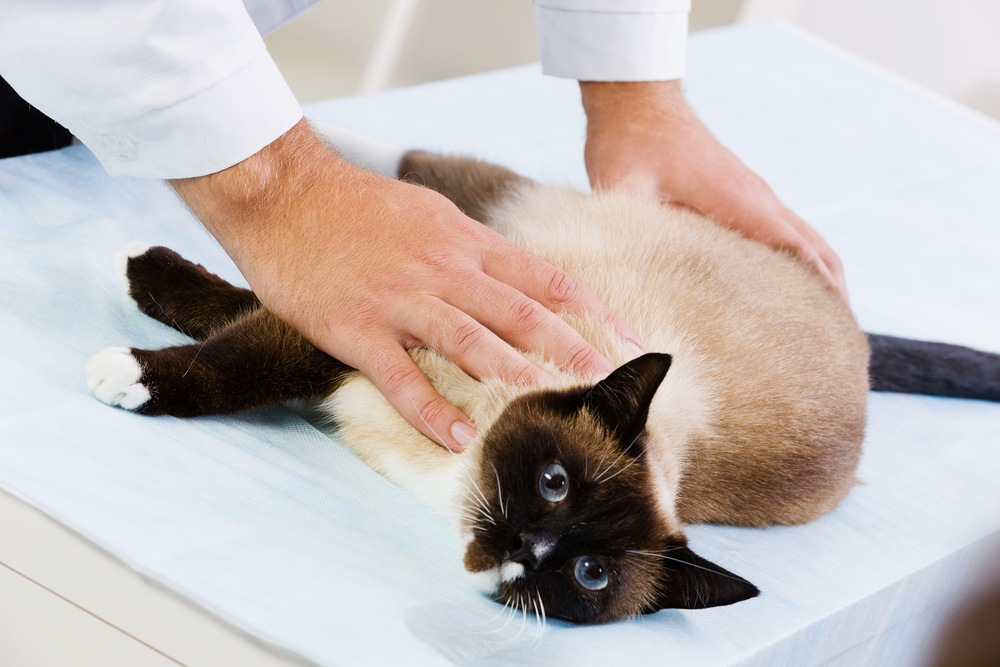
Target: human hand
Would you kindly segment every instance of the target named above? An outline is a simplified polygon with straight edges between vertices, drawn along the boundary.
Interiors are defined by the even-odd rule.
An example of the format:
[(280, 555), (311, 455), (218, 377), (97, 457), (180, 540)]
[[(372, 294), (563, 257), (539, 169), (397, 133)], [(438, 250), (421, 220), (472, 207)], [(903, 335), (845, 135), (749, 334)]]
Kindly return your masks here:
[(233, 259), (261, 301), (323, 351), (364, 373), (404, 418), (430, 438), (452, 450), (462, 450), (476, 434), (472, 422), (440, 396), (405, 351), (420, 345), (440, 350), (475, 378), (495, 375), (511, 381), (535, 385), (551, 376), (529, 362), (510, 345), (543, 353), (558, 364), (580, 372), (610, 372), (614, 366), (549, 309), (588, 312), (614, 324), (625, 339), (638, 343), (637, 336), (582, 284), (461, 213), (450, 201), (433, 191), (366, 172), (351, 165), (324, 149), (303, 119), (285, 135), (249, 159), (223, 171), (203, 177), (171, 181), (172, 186)]
[(812, 265), (847, 302), (848, 296), (841, 260), (818, 234), (794, 213), (782, 204), (765, 182), (715, 139), (685, 102), (679, 81), (626, 83), (581, 82), (582, 101), (588, 118), (585, 160), (592, 188), (623, 188), (666, 203), (685, 206), (709, 216), (725, 226), (772, 247), (790, 250)]

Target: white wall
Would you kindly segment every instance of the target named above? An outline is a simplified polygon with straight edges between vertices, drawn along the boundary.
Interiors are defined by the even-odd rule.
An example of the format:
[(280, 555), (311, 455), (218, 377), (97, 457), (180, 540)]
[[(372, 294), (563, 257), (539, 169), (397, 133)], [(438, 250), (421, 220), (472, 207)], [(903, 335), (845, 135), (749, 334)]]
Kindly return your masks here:
[[(693, 0), (692, 29), (701, 29), (740, 20), (756, 20), (776, 17), (791, 20), (801, 27), (909, 79), (1000, 118), (1000, 0)], [(536, 33), (530, 0), (417, 0), (417, 11), (398, 64), (388, 82), (390, 86), (405, 85), (530, 62), (537, 59)], [(268, 47), (296, 94), (305, 102), (357, 93), (371, 47), (389, 0), (326, 0), (267, 39)]]
[(911, 80), (1000, 118), (1000, 0), (801, 0), (795, 23), (801, 27)]

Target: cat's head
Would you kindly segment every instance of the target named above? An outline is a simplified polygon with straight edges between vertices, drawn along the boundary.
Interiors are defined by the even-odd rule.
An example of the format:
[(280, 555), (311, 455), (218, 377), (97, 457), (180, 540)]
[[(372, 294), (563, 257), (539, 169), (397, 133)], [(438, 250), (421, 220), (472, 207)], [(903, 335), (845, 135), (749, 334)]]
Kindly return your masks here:
[(754, 585), (691, 552), (680, 529), (662, 515), (646, 459), (646, 421), (653, 396), (670, 367), (670, 355), (649, 353), (625, 365), (594, 386), (568, 390), (534, 392), (512, 401), (483, 438), (479, 479), (470, 488), (464, 521), (473, 534), (465, 553), (465, 567), (486, 591), (514, 607), (580, 623), (598, 623), (666, 608), (699, 608), (729, 604), (758, 595)]

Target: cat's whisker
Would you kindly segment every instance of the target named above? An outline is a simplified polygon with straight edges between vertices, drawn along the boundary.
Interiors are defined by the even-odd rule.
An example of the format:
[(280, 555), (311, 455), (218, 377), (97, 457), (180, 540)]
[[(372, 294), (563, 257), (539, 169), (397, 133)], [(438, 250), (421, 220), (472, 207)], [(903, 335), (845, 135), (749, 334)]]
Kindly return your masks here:
[(518, 597), (522, 610), (522, 624), (518, 632), (517, 637), (520, 637), (524, 630), (526, 626), (527, 614), (527, 601), (523, 598), (520, 592)]
[(475, 505), (470, 507), (475, 510), (478, 514), (474, 520), (479, 520), (480, 518), (487, 521), (495, 526), (497, 525), (491, 514), (480, 507)]
[(507, 514), (505, 504), (504, 506), (501, 490), (501, 486), (499, 478), (498, 472), (495, 465), (491, 462), (490, 464), (494, 471), (496, 477), (497, 485), (497, 490), (499, 505), (503, 514), (504, 518), (507, 518)]
[(489, 503), (485, 496), (482, 492), (477, 483), (472, 478), (468, 471), (464, 471), (466, 475), (473, 484), (473, 489), (476, 493), (477, 498), (481, 501), (481, 506), (486, 512), (492, 516), (492, 514), (489, 510)]
[[(620, 459), (626, 455), (628, 448), (626, 448), (619, 456), (615, 461), (614, 461), (606, 468), (599, 474), (597, 475), (593, 481), (596, 483), (600, 483), (603, 476), (613, 469)], [(628, 446), (631, 447), (631, 444)]]
[(650, 551), (640, 550), (625, 550), (626, 553), (655, 556), (659, 556), (669, 551), (674, 551), (679, 550), (685, 548), (681, 546), (672, 546), (664, 549)]
[[(463, 468), (463, 471), (475, 487), (476, 488), (467, 487), (464, 497), (467, 501), (471, 501), (487, 515), (492, 518), (492, 513), (490, 510), (488, 502), (469, 473)], [(473, 496), (468, 495), (470, 491), (475, 491), (477, 495)]]
[(185, 371), (181, 376), (182, 378), (187, 376), (187, 375), (193, 366), (198, 357), (208, 341), (206, 338), (199, 347), (196, 353), (192, 359), (189, 365)]
[(170, 318), (173, 324), (174, 328), (178, 330), (192, 338), (196, 338), (185, 328), (181, 327), (177, 321), (154, 297), (152, 293), (147, 291), (148, 296), (159, 308), (162, 314)]
[(486, 503), (477, 496), (470, 495), (471, 489), (467, 489), (463, 496), (465, 500), (470, 502), (470, 508), (474, 508), (492, 517), (492, 513), (489, 508), (487, 503)]
[(741, 578), (725, 573), (719, 570), (715, 570), (695, 564), (690, 562), (664, 555), (651, 553), (644, 553), (648, 556), (677, 562), (689, 567), (692, 567), (706, 571), (711, 573), (729, 578), (735, 581), (743, 581)]
[(641, 458), (645, 451), (643, 451), (625, 466), (620, 470), (612, 474), (605, 479), (602, 479), (596, 483), (602, 484), (628, 469), (632, 465)]
[(536, 619), (536, 636), (535, 641), (540, 643), (541, 635), (540, 616), (538, 612), (537, 606), (534, 598), (529, 593), (529, 600), (531, 601), (532, 609)]
[(634, 446), (638, 439), (643, 434), (640, 432), (623, 451), (620, 456), (597, 476), (594, 481), (600, 483), (602, 477), (614, 467), (620, 459), (628, 453), (632, 446)]
[(492, 513), (490, 510), (489, 503), (485, 496), (475, 481), (468, 472), (463, 467), (463, 471), (469, 479), (473, 486), (469, 489), (475, 492), (475, 497), (471, 499), (474, 500), (477, 506), (487, 515), (492, 518)]
[(501, 630), (505, 629), (516, 617), (519, 611), (518, 604), (518, 597), (511, 596), (509, 601), (510, 603), (510, 613), (508, 616), (507, 620), (504, 624), (500, 629)]
[[(512, 597), (511, 600), (512, 604), (511, 605), (512, 612), (510, 620), (514, 620), (521, 611), (520, 606), (521, 597), (519, 593), (517, 595)], [(519, 635), (515, 635), (511, 638), (515, 638)]]
[(469, 506), (469, 510), (488, 517), (492, 518), (492, 513), (488, 507), (484, 505), (475, 497), (466, 496), (467, 499), (471, 501)]
[(539, 607), (541, 614), (541, 619), (542, 633), (544, 634), (546, 627), (547, 622), (545, 610), (540, 591), (536, 590), (536, 593), (538, 597), (538, 601)]
[(411, 397), (411, 405), (420, 417), (421, 421), (437, 440), (438, 443), (446, 450), (450, 452), (457, 457), (450, 447), (449, 448), (442, 437), (437, 433), (418, 409)]
[(467, 502), (464, 509), (458, 515), (473, 523), (479, 521), (481, 517), (492, 522), (492, 514), (478, 503), (475, 498), (471, 498), (467, 495), (463, 495), (463, 499)]
[(479, 525), (480, 520), (493, 521), (489, 518), (480, 514), (464, 513), (457, 516), (462, 519), (471, 524), (471, 529), (474, 530), (487, 530)]
[(603, 453), (601, 459), (595, 468), (595, 472), (601, 469), (601, 465), (602, 466), (607, 454), (608, 450), (609, 449), (605, 448)]
[[(504, 602), (503, 606), (500, 611), (487, 621), (484, 625), (491, 625), (508, 612), (509, 600)], [(509, 623), (509, 617), (507, 622), (499, 628), (493, 630), (487, 631), (492, 634), (502, 631), (505, 626)]]

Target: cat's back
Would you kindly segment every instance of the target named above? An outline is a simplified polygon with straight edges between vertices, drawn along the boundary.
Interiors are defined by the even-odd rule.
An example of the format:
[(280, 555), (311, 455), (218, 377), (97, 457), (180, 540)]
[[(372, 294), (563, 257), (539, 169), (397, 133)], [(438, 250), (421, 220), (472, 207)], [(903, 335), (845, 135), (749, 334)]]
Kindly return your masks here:
[[(678, 485), (678, 509), (683, 520), (747, 524), (794, 523), (809, 520), (831, 509), (852, 486), (864, 430), (868, 345), (845, 303), (812, 269), (789, 255), (748, 240), (695, 213), (620, 194), (586, 195), (571, 191), (532, 185), (522, 189), (491, 212), (495, 229), (580, 279), (636, 330), (648, 350), (670, 353), (675, 361), (657, 397), (650, 425), (655, 440), (672, 454), (661, 459), (668, 484)], [(592, 340), (613, 362), (622, 363), (622, 348), (598, 336)]]

